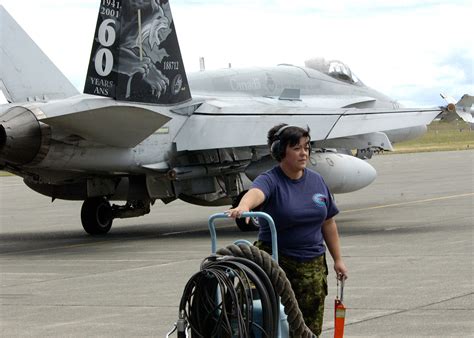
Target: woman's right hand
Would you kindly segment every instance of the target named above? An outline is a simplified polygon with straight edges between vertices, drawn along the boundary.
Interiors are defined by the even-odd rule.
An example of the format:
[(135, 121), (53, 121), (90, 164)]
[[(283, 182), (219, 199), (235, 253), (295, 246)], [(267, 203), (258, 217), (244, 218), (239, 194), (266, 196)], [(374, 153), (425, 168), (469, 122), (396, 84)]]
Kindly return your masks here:
[(236, 219), (234, 218), (241, 218), (243, 213), (245, 212), (249, 212), (249, 209), (240, 205), (236, 207), (228, 210), (228, 211), (225, 212), (228, 216), (229, 217)]
[[(255, 207), (263, 203), (265, 199), (265, 195), (260, 189), (256, 188), (251, 188), (241, 199), (238, 206), (234, 208), (229, 209), (226, 213), (229, 217), (234, 218), (241, 218), (244, 212), (248, 212)], [(248, 224), (251, 218), (246, 218), (246, 223)]]

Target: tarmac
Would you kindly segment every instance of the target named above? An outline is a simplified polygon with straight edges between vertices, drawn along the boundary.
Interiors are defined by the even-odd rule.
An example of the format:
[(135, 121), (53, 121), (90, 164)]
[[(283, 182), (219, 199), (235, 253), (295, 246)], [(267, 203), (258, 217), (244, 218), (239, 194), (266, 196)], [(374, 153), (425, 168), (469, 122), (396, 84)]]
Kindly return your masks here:
[[(207, 228), (207, 216), (226, 209), (193, 206), (179, 201), (166, 205), (157, 202), (150, 215), (134, 219), (116, 220), (110, 233), (102, 238), (85, 235), (80, 224), (80, 202), (54, 201), (29, 190), (17, 176), (0, 177), (0, 337), (40, 336), (59, 337), (115, 337), (148, 336), (164, 337), (177, 318), (179, 302), (186, 282), (199, 269), (200, 261), (210, 254), (210, 237)], [(474, 273), (473, 246), (474, 222), (474, 151), (459, 151), (376, 156), (369, 162), (378, 170), (378, 177), (372, 185), (357, 192), (335, 196), (341, 213), (336, 217), (341, 237), (342, 251), (349, 273), (344, 294), (344, 302), (347, 307), (345, 337), (474, 337), (473, 284)], [(256, 233), (241, 233), (230, 220), (223, 220), (217, 224), (219, 248), (241, 238), (254, 241)], [(333, 337), (334, 299), (336, 290), (335, 275), (331, 270), (322, 337)]]

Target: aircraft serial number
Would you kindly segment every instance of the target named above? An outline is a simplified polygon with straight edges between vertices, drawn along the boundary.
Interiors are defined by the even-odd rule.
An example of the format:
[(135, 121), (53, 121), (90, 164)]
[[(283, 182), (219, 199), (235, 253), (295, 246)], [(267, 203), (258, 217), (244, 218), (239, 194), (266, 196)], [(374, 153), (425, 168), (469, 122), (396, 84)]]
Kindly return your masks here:
[(173, 61), (165, 61), (163, 66), (164, 68), (164, 70), (179, 70), (179, 62)]

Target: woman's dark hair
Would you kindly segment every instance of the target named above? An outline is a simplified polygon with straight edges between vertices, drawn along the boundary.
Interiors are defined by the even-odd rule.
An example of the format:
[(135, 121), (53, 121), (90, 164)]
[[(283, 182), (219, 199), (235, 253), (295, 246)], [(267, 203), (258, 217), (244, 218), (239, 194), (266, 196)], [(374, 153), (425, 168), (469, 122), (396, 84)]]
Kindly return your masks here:
[(310, 140), (310, 130), (308, 126), (306, 129), (299, 127), (286, 124), (279, 124), (270, 129), (267, 135), (267, 143), (270, 148), (270, 151), (273, 158), (279, 162), (284, 158), (287, 146), (291, 147), (297, 145), (302, 137), (308, 137)]

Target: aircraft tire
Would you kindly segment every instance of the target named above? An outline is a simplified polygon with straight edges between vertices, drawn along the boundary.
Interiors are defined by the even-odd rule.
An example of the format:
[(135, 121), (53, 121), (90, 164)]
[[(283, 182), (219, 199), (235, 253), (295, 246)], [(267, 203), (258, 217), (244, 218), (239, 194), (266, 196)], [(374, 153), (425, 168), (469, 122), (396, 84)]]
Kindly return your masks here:
[(81, 219), (83, 227), (86, 232), (91, 235), (100, 235), (105, 234), (111, 229), (113, 218), (112, 208), (109, 201), (104, 198), (100, 197), (93, 197), (85, 200), (82, 206), (81, 211)]
[[(250, 218), (248, 225), (245, 220), (245, 218), (238, 218), (240, 219), (235, 219), (235, 222), (239, 229), (243, 232), (258, 231), (260, 227), (259, 225), (258, 218)], [(240, 203), (240, 201), (245, 194), (248, 190), (245, 190), (240, 193), (234, 201), (232, 205), (233, 209), (234, 208)], [(257, 207), (250, 211), (259, 211), (260, 207)]]

